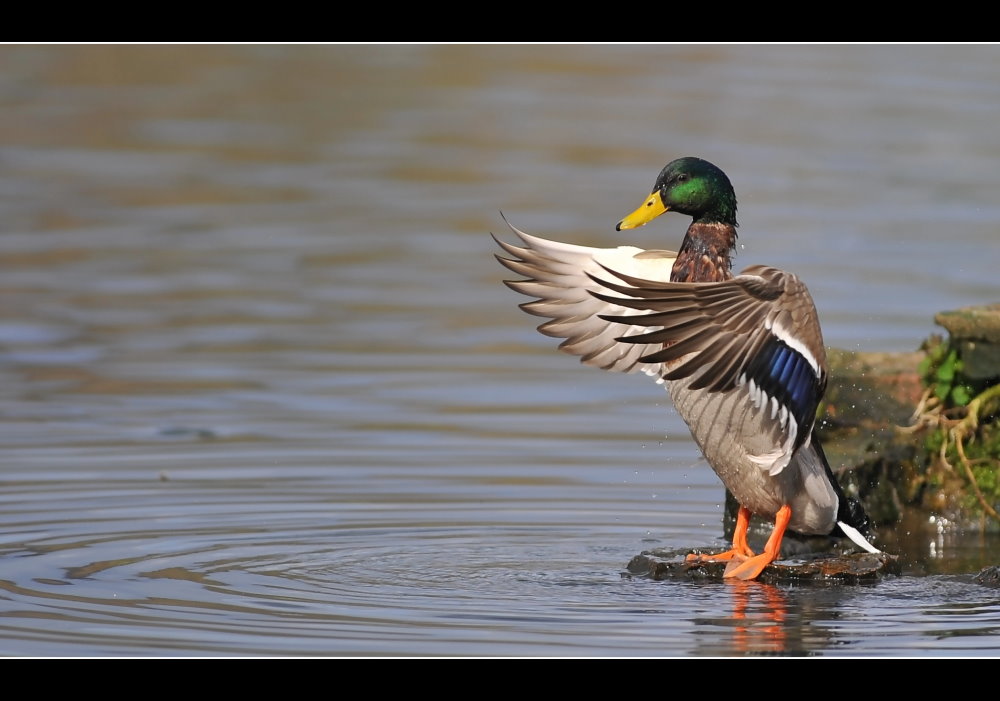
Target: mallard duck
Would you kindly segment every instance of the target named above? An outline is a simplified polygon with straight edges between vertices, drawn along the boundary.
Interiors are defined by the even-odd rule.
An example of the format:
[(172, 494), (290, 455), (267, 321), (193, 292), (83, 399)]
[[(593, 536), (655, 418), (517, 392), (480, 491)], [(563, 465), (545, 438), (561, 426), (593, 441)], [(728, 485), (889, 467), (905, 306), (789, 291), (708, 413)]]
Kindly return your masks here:
[[(504, 281), (513, 290), (538, 299), (519, 305), (530, 314), (548, 318), (537, 330), (548, 336), (565, 339), (559, 349), (580, 357), (581, 362), (611, 371), (642, 371), (667, 386), (671, 399), (706, 459), (739, 505), (731, 549), (715, 555), (688, 555), (692, 558), (727, 561), (724, 577), (753, 580), (779, 555), (786, 528), (802, 534), (844, 536), (869, 552), (880, 553), (864, 536), (870, 534), (870, 521), (859, 501), (846, 497), (832, 472), (815, 431), (815, 416), (827, 383), (826, 355), (816, 308), (807, 287), (794, 274), (764, 265), (753, 265), (734, 276), (731, 265), (737, 239), (737, 202), (732, 184), (724, 171), (702, 159), (686, 156), (664, 166), (644, 203), (616, 225), (618, 231), (641, 227), (667, 211), (693, 218), (678, 252), (631, 247), (595, 248), (545, 240), (510, 227), (523, 246), (495, 240), (510, 257), (496, 256), (505, 267), (527, 279)], [(748, 546), (747, 531), (752, 514), (775, 522), (762, 554)]]

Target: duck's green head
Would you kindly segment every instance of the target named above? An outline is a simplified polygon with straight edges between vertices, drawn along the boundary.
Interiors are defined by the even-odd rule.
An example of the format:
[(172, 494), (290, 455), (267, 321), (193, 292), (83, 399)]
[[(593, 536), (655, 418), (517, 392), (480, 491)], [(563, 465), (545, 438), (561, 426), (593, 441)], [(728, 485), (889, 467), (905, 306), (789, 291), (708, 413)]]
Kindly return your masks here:
[(664, 167), (657, 178), (652, 191), (641, 206), (617, 224), (616, 230), (622, 230), (636, 228), (645, 224), (667, 211), (673, 211), (691, 216), (696, 223), (721, 223), (738, 226), (736, 219), (737, 204), (735, 194), (729, 179), (724, 172), (712, 163), (696, 157), (685, 157), (674, 160)]

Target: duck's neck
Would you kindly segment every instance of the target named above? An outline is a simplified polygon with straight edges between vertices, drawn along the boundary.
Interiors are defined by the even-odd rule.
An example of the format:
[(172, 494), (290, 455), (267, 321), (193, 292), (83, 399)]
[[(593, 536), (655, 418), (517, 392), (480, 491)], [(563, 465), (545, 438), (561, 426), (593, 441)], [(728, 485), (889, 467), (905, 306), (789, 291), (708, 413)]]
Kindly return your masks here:
[(710, 223), (693, 222), (688, 229), (672, 268), (670, 280), (674, 282), (717, 282), (732, 278), (732, 256), (734, 252), (737, 235), (735, 226), (718, 222)]

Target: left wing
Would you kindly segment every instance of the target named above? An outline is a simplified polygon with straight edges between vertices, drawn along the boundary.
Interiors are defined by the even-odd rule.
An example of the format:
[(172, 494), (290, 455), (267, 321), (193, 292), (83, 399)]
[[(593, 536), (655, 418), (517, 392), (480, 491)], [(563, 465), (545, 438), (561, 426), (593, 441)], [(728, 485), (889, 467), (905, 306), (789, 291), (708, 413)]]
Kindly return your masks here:
[(716, 392), (741, 388), (758, 409), (769, 410), (775, 432), (783, 435), (788, 457), (809, 438), (827, 381), (826, 356), (816, 309), (807, 287), (794, 275), (769, 266), (751, 266), (729, 281), (705, 283), (676, 283), (641, 280), (610, 268), (605, 269), (622, 282), (613, 282), (594, 275), (593, 280), (621, 297), (593, 291), (598, 300), (632, 309), (631, 315), (601, 315), (606, 320), (650, 329), (643, 333), (623, 336), (620, 341), (658, 349), (641, 357), (639, 362), (667, 364), (663, 379), (669, 381), (693, 377), (688, 389)]

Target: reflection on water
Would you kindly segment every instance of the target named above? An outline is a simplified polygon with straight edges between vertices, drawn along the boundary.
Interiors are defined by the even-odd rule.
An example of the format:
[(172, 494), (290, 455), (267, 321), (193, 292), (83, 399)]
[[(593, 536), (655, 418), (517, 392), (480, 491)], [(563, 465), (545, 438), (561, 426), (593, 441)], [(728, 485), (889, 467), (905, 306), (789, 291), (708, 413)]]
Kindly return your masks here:
[(0, 160), (0, 377), (1, 381), (0, 655), (471, 655), (475, 656), (994, 655), (999, 651), (1000, 596), (971, 577), (1000, 559), (996, 536), (929, 531), (926, 523), (883, 531), (907, 564), (903, 576), (865, 587), (788, 588), (752, 583), (675, 584), (622, 578), (627, 561), (650, 547), (700, 548), (722, 543), (722, 491), (662, 391), (641, 377), (603, 375), (551, 350), (520, 311), (493, 256), (503, 213), (527, 232), (584, 244), (677, 247), (684, 222), (666, 222), (624, 242), (613, 228), (670, 158), (694, 153), (724, 165), (740, 195), (741, 266), (761, 261), (793, 269), (810, 282), (830, 346), (911, 351), (931, 332), (935, 311), (997, 300), (993, 246), (998, 211), (996, 47), (512, 46), (0, 46)]
[(777, 587), (762, 583), (746, 582), (736, 582), (732, 587), (733, 605), (731, 618), (734, 624), (733, 643), (734, 652), (741, 654), (770, 654), (791, 652), (786, 646), (790, 627), (786, 619), (787, 598)]

